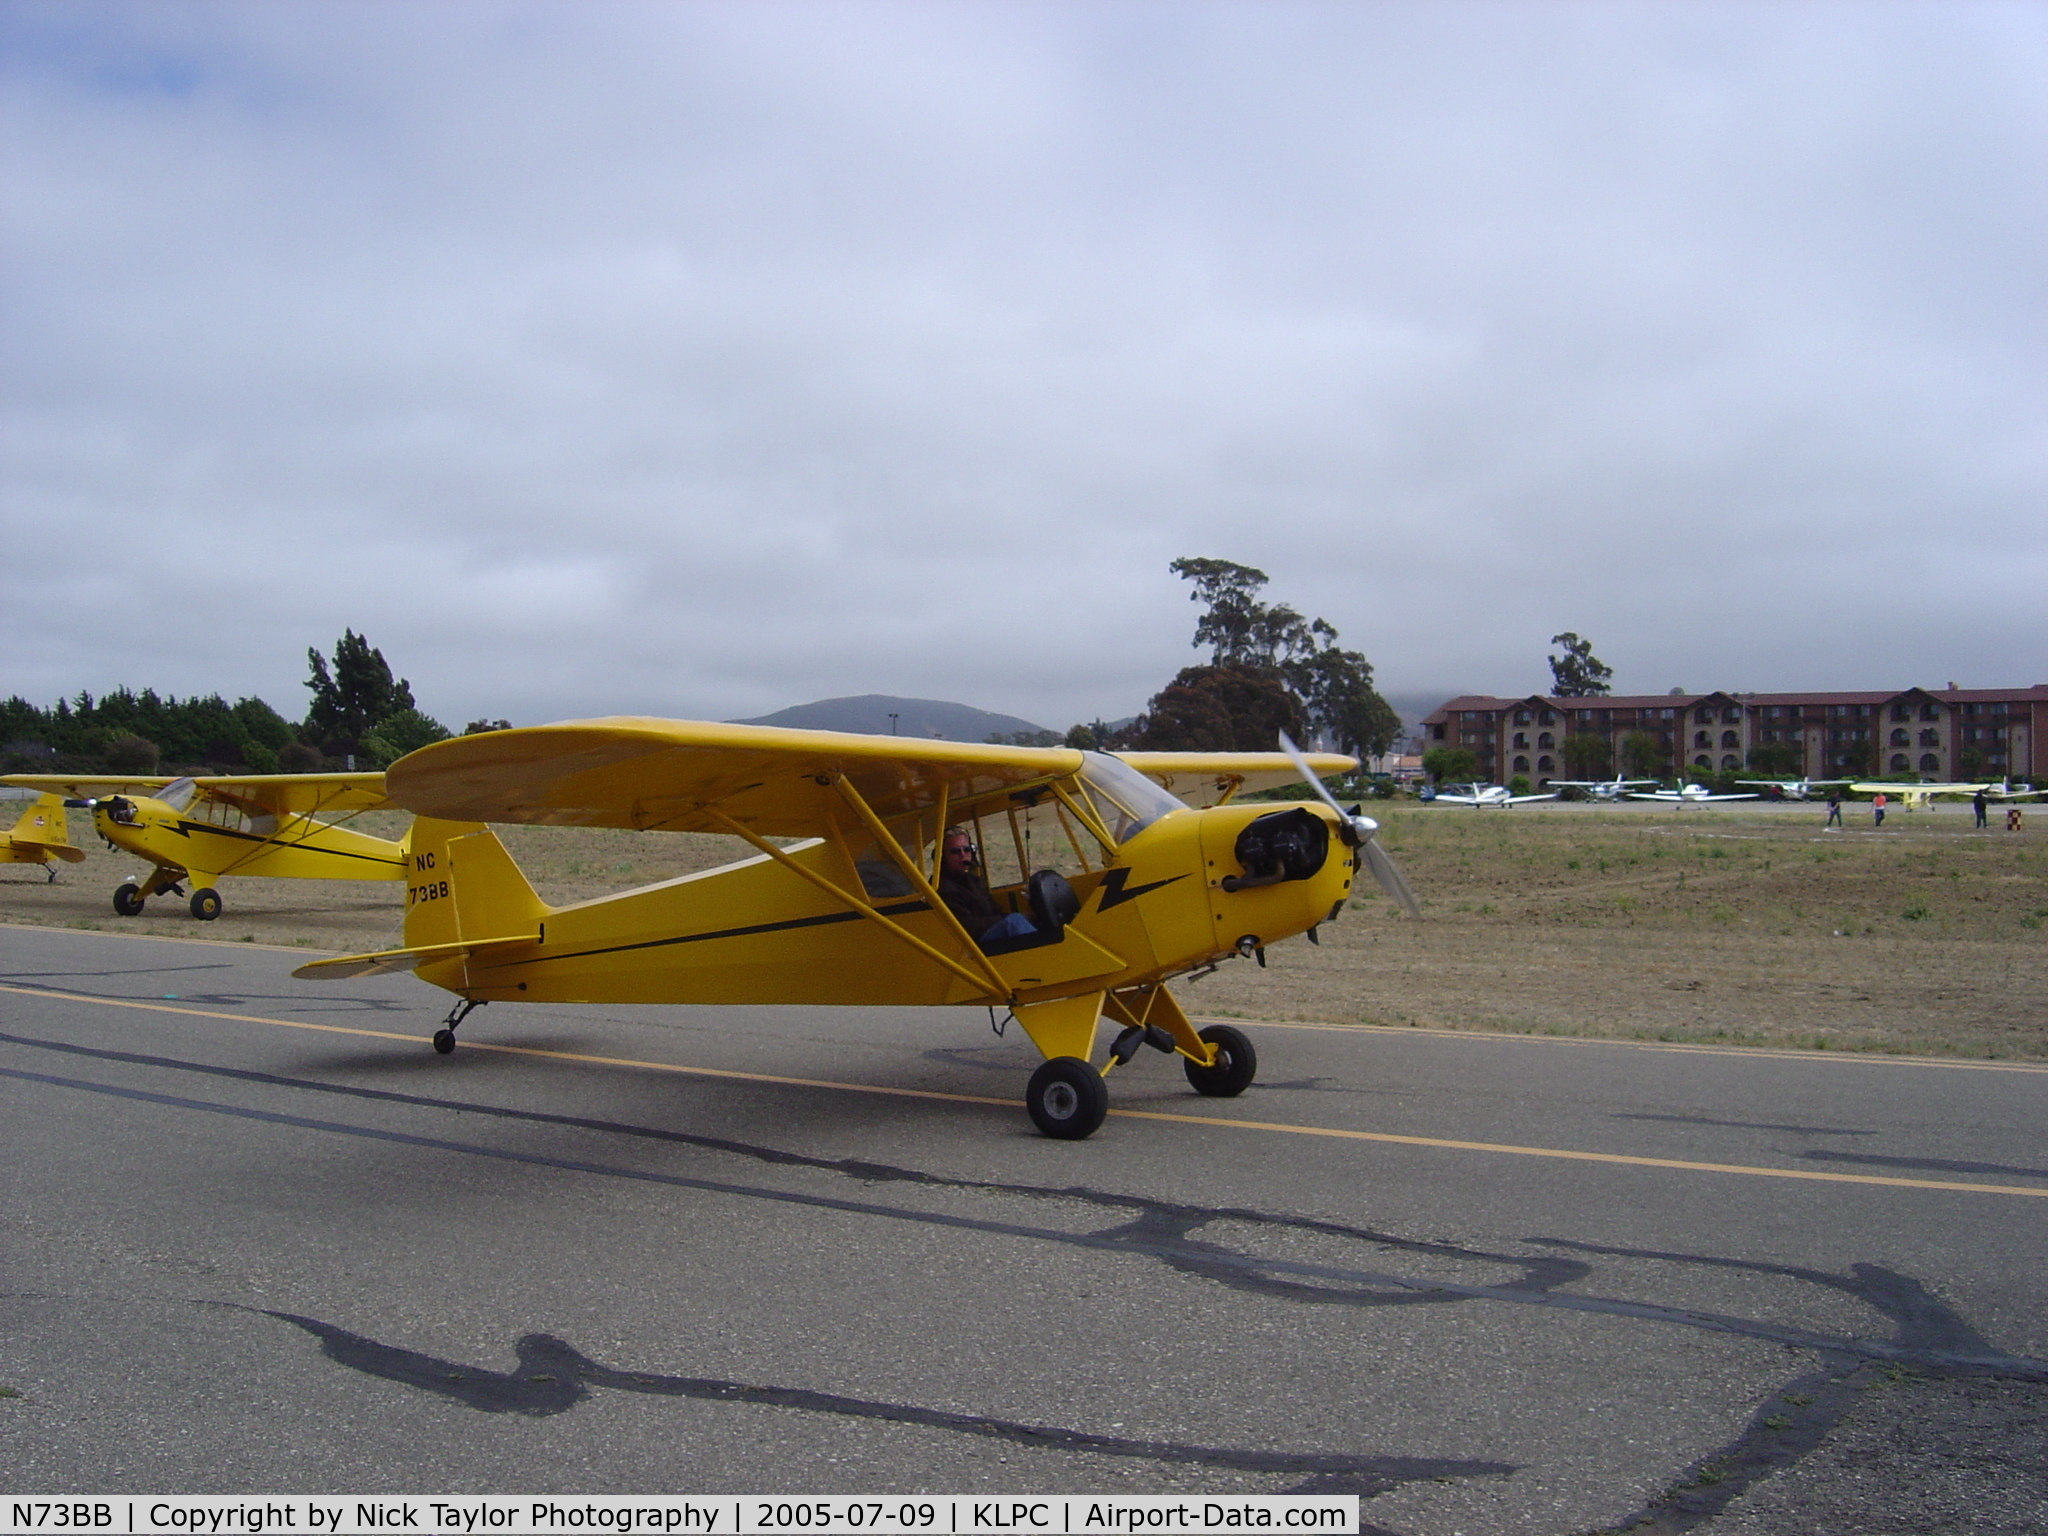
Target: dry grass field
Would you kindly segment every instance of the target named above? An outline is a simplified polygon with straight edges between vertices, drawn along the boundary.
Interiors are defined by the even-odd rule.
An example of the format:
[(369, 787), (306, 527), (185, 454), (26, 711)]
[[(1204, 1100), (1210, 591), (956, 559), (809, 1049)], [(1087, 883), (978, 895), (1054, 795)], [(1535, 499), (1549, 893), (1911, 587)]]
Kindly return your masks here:
[[(1299, 938), (1272, 950), (1267, 971), (1237, 960), (1183, 990), (1189, 1010), (1205, 1015), (2002, 1058), (2048, 1058), (2048, 809), (2033, 812), (2025, 832), (1972, 832), (1966, 807), (1892, 817), (1881, 833), (1854, 807), (1847, 832), (1823, 832), (1821, 807), (1735, 809), (1545, 805), (1502, 812), (1399, 804), (1376, 808), (1386, 841), (1423, 897), (1425, 920), (1410, 922), (1370, 888), (1313, 948)], [(397, 942), (400, 890), (393, 884), (242, 880), (225, 882), (226, 915), (203, 930), (174, 897), (157, 901), (139, 920), (115, 917), (110, 892), (137, 864), (91, 840), (82, 814), (73, 813), (74, 836), (92, 841), (89, 858), (48, 886), (34, 867), (0, 865), (0, 920), (344, 951)], [(738, 839), (596, 830), (505, 828), (505, 841), (544, 897), (557, 904), (641, 885), (746, 856)], [(402, 817), (362, 818), (364, 829), (396, 836)]]

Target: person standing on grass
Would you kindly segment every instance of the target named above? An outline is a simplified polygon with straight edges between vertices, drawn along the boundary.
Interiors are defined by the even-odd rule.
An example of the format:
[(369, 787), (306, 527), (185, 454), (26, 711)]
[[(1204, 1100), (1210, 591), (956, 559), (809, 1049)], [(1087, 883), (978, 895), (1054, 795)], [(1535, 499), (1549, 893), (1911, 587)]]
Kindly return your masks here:
[(1886, 812), (1887, 797), (1880, 791), (1873, 798), (1874, 828), (1882, 828)]
[(1824, 830), (1842, 828), (1841, 794), (1838, 789), (1830, 791), (1827, 802), (1828, 812)]
[(1987, 797), (1984, 789), (1979, 787), (1972, 799), (1975, 829), (1983, 830), (1987, 828)]

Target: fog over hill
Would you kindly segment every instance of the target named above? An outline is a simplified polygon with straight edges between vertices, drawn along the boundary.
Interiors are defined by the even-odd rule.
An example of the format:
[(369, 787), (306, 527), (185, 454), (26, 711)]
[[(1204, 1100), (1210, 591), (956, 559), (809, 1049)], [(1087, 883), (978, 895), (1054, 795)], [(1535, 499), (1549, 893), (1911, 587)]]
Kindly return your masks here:
[(872, 694), (821, 700), (789, 707), (771, 714), (734, 723), (940, 739), (978, 743), (997, 733), (1035, 732), (1047, 729), (1030, 721), (953, 702)]

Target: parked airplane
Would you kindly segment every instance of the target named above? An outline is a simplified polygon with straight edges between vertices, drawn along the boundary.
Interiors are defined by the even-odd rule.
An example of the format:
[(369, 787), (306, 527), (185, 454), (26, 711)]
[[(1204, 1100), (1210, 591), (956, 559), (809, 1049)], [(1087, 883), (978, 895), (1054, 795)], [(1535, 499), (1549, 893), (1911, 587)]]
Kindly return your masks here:
[(1618, 802), (1632, 787), (1640, 785), (1657, 785), (1662, 781), (1652, 778), (1625, 778), (1618, 775), (1613, 780), (1597, 781), (1567, 781), (1551, 779), (1547, 782), (1555, 789), (1581, 789), (1591, 799), (1606, 802)]
[(57, 872), (53, 858), (75, 863), (85, 860), (85, 852), (70, 843), (64, 803), (56, 793), (43, 793), (35, 797), (9, 832), (0, 836), (0, 862), (38, 864), (45, 868), (49, 881), (54, 882)]
[(42, 775), (10, 776), (0, 783), (73, 796), (69, 803), (91, 810), (95, 831), (111, 845), (149, 862), (149, 872), (122, 882), (113, 895), (114, 911), (125, 918), (140, 915), (149, 897), (166, 892), (188, 897), (192, 916), (204, 922), (219, 917), (223, 904), (216, 882), (228, 876), (403, 880), (407, 873), (405, 844), (366, 835), (339, 824), (354, 814), (387, 807), (381, 773), (154, 778)]
[(1474, 783), (1448, 786), (1431, 791), (1425, 790), (1420, 797), (1427, 802), (1441, 804), (1469, 805), (1475, 808), (1511, 808), (1516, 804), (1560, 798), (1556, 792), (1514, 796), (1505, 786)]
[(2003, 781), (1932, 783), (1894, 783), (1879, 781), (1859, 781), (1848, 786), (1852, 791), (1861, 794), (1882, 793), (1899, 801), (1905, 810), (1931, 809), (1935, 797), (1973, 797), (1981, 791), (1988, 800), (2003, 803), (2018, 799), (2037, 797), (2048, 792), (2025, 784), (2013, 785)]
[(1736, 782), (1766, 791), (1764, 798), (1806, 801), (1812, 799), (1814, 790), (1848, 786), (1851, 781), (1844, 779), (1822, 779), (1801, 778), (1796, 780), (1780, 779), (1756, 780), (1740, 780)]
[(1713, 802), (1756, 799), (1761, 797), (1753, 793), (1735, 794), (1718, 794), (1709, 792), (1705, 787), (1695, 783), (1688, 783), (1677, 789), (1648, 792), (1632, 792), (1629, 798), (1678, 805), (1701, 804)]

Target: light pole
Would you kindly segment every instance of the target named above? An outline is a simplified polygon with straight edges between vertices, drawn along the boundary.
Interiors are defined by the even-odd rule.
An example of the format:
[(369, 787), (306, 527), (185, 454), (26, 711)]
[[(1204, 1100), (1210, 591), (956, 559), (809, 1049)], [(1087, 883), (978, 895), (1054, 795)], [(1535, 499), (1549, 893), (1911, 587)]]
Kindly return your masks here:
[(891, 722), (891, 733), (893, 737), (898, 734), (898, 726), (899, 712), (892, 712), (887, 715)]

